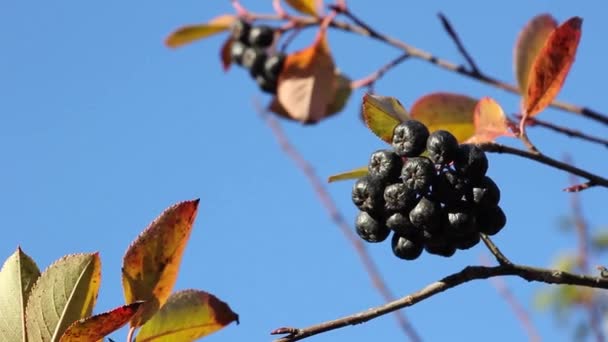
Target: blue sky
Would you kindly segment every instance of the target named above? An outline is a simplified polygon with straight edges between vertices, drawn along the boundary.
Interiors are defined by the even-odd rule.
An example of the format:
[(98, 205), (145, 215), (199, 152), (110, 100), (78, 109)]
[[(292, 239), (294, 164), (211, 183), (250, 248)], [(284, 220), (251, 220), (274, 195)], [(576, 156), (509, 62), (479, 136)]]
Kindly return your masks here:
[[(254, 100), (265, 100), (243, 69), (222, 73), (217, 55), (222, 38), (214, 38), (174, 51), (163, 46), (164, 37), (179, 25), (204, 21), (231, 9), (228, 1), (163, 3), (111, 1), (96, 3), (73, 1), (31, 3), (11, 0), (0, 3), (0, 41), (4, 42), (0, 61), (0, 212), (4, 234), (0, 242), (0, 258), (9, 256), (19, 244), (43, 268), (66, 253), (100, 251), (102, 259), (102, 284), (96, 311), (101, 312), (123, 303), (120, 275), (121, 259), (129, 243), (161, 210), (178, 201), (201, 197), (199, 213), (175, 289), (200, 288), (216, 294), (241, 315), (241, 323), (209, 337), (208, 341), (268, 341), (268, 332), (282, 325), (305, 326), (382, 304), (383, 300), (374, 290), (354, 251), (329, 219), (303, 175), (281, 151), (267, 126), (255, 115)], [(575, 15), (585, 18), (579, 53), (560, 98), (607, 112), (608, 100), (605, 95), (606, 4), (567, 1), (449, 2), (432, 0), (413, 3), (394, 1), (350, 1), (352, 9), (380, 30), (453, 61), (463, 62), (435, 16), (439, 10), (449, 17), (484, 72), (513, 83), (512, 46), (519, 31), (532, 16), (548, 11), (561, 21)], [(560, 190), (568, 184), (567, 174), (509, 156), (490, 155), (490, 174), (502, 188), (502, 205), (508, 216), (508, 225), (494, 240), (514, 262), (544, 266), (561, 252), (575, 248), (573, 237), (557, 233), (558, 218), (569, 213), (569, 196)], [(404, 311), (424, 340), (467, 339), (523, 340), (527, 337), (512, 312), (488, 282), (477, 281), (443, 293)], [(362, 126), (358, 115), (362, 93), (358, 91), (341, 114), (314, 127), (285, 122), (287, 134), (322, 177), (366, 163), (370, 153), (385, 146)], [(397, 96), (408, 108), (418, 97), (434, 91), (463, 92), (477, 97), (492, 96), (510, 113), (518, 109), (516, 97), (412, 59), (387, 75), (375, 88), (379, 94)], [(413, 263), (394, 259), (387, 243), (368, 247), (394, 293), (403, 296), (469, 264), (477, 264), (486, 251), (481, 245), (447, 259), (425, 254)], [(339, 68), (353, 78), (363, 77), (400, 52), (368, 40), (334, 31), (328, 36)], [(601, 174), (605, 169), (604, 148), (533, 128), (528, 134), (542, 151), (559, 159), (570, 153), (577, 165)], [(372, 341), (403, 338), (393, 318), (388, 316), (367, 323), (319, 336), (310, 341)], [(608, 223), (604, 189), (595, 188), (581, 194), (585, 214), (593, 228)], [(607, 128), (560, 111), (546, 110), (541, 118), (606, 137)], [(546, 341), (569, 341), (571, 331), (555, 323), (551, 317), (532, 310), (533, 321)], [(351, 181), (327, 186), (346, 218), (354, 218), (356, 211), (350, 200)], [(528, 309), (535, 292), (546, 286), (509, 278), (505, 282)], [(251, 8), (270, 11), (270, 2), (244, 1)], [(308, 44), (310, 33), (295, 42), (294, 49)], [(125, 339), (123, 332), (112, 336), (117, 340)], [(516, 141), (500, 140), (519, 147)]]

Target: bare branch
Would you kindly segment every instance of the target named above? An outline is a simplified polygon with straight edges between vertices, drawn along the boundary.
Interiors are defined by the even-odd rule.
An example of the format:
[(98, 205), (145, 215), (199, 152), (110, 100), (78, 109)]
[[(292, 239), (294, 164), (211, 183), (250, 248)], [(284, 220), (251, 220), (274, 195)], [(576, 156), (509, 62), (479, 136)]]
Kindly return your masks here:
[(499, 249), (488, 236), (484, 234), (480, 234), (482, 240), (491, 253), (492, 253), (500, 265), (512, 265), (512, 263)]
[(603, 145), (608, 148), (608, 139), (605, 139), (589, 135), (580, 131), (561, 126), (545, 121), (534, 118), (528, 118), (527, 120), (529, 126), (538, 126), (542, 127), (547, 128), (556, 132), (564, 134), (570, 137), (577, 138), (591, 142)]
[(477, 66), (474, 60), (464, 46), (460, 38), (447, 18), (444, 14), (440, 12), (438, 16), (441, 21), (444, 28), (447, 33), (454, 42), (458, 49), (461, 54), (465, 59), (469, 65), (471, 69), (471, 71), (479, 75), (483, 74)]
[(405, 53), (398, 57), (383, 66), (368, 76), (359, 80), (351, 82), (351, 88), (355, 89), (363, 87), (373, 87), (374, 83), (378, 81), (384, 74), (404, 61), (409, 58), (409, 54)]

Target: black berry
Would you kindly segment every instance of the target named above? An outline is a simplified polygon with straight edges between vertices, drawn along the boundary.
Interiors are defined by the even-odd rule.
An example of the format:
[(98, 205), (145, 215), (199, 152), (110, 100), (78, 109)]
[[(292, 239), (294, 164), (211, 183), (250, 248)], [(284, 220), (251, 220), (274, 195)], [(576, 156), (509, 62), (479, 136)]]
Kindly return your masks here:
[(391, 231), (383, 224), (372, 217), (368, 213), (361, 211), (357, 216), (355, 223), (356, 232), (361, 238), (368, 242), (374, 243), (383, 241), (387, 238)]
[(484, 151), (472, 144), (463, 144), (459, 146), (457, 155), (454, 164), (455, 167), (458, 172), (470, 178), (473, 183), (481, 182), (488, 168), (488, 161)]
[(435, 236), (429, 236), (425, 241), (424, 249), (430, 254), (437, 255), (445, 257), (450, 257), (454, 255), (456, 251), (456, 247), (450, 243), (445, 235), (437, 235)]
[(246, 44), (248, 43), (248, 39), (249, 33), (251, 29), (251, 24), (241, 19), (235, 21), (234, 22), (231, 27), (231, 36), (235, 42), (238, 41)]
[(247, 47), (246, 45), (239, 41), (234, 41), (231, 43), (230, 52), (231, 60), (235, 63), (239, 65), (242, 65), (242, 59), (245, 51)]
[(402, 123), (401, 123), (394, 128), (392, 140), (392, 144), (395, 152), (401, 156), (411, 157), (418, 156), (425, 150), (427, 139), (429, 136), (429, 132), (426, 126), (420, 122), (415, 120), (408, 120)]
[(396, 213), (388, 217), (386, 221), (386, 226), (393, 231), (398, 234), (409, 239), (410, 240), (416, 242), (421, 242), (423, 238), (422, 231), (411, 223), (408, 216), (401, 213)]
[(485, 176), (482, 180), (477, 186), (473, 188), (473, 199), (476, 204), (484, 206), (497, 206), (500, 200), (500, 190), (494, 181), (489, 177)]
[(413, 260), (417, 258), (421, 255), (424, 248), (423, 244), (416, 243), (398, 234), (393, 234), (392, 241), (392, 249), (395, 256), (402, 259), (409, 260)]
[(254, 77), (263, 73), (263, 67), (267, 57), (265, 52), (259, 49), (253, 48), (246, 48), (243, 54), (242, 59), (242, 66), (250, 71), (250, 74)]
[(475, 213), (471, 205), (464, 203), (454, 205), (449, 205), (443, 208), (446, 215), (445, 228), (448, 233), (455, 236), (461, 236), (477, 232), (476, 219)]
[(449, 204), (461, 201), (471, 197), (471, 187), (468, 180), (465, 176), (459, 174), (452, 170), (447, 170), (440, 173), (433, 184), (433, 194), (437, 200), (445, 204)]
[(276, 94), (277, 85), (276, 81), (272, 81), (268, 79), (263, 75), (256, 75), (255, 78), (256, 82), (261, 90), (267, 93), (272, 94)]
[(427, 149), (429, 158), (436, 164), (446, 165), (452, 162), (456, 157), (458, 150), (458, 141), (450, 132), (442, 130), (437, 130), (430, 134), (429, 138), (427, 139), (426, 148)]
[(454, 237), (453, 239), (453, 243), (456, 248), (462, 250), (470, 249), (476, 245), (480, 242), (480, 236), (478, 232), (473, 232), (460, 236)]
[(358, 179), (355, 183), (352, 190), (352, 199), (354, 204), (361, 210), (370, 213), (377, 213), (383, 209), (384, 201), (384, 188), (381, 182), (369, 176), (365, 176), (365, 177)]
[(385, 207), (388, 211), (395, 212), (399, 211), (404, 212), (411, 208), (415, 205), (416, 193), (408, 188), (405, 184), (401, 183), (395, 183), (397, 184), (392, 184), (386, 187), (384, 191), (384, 197)]
[(412, 224), (420, 229), (425, 230), (431, 233), (439, 232), (441, 230), (442, 218), (441, 208), (440, 204), (431, 200), (426, 197), (422, 197), (414, 208), (409, 212), (409, 218)]
[(480, 206), (482, 207), (477, 208), (477, 213), (476, 218), (479, 231), (485, 234), (490, 235), (494, 235), (498, 233), (506, 224), (506, 216), (503, 211), (499, 206), (494, 206), (486, 207)]
[(257, 26), (253, 27), (249, 30), (248, 41), (251, 46), (262, 48), (266, 48), (270, 46), (274, 39), (274, 28), (267, 26)]
[(424, 157), (415, 157), (411, 158), (408, 158), (404, 164), (401, 173), (402, 182), (407, 185), (411, 189), (420, 193), (425, 193), (430, 187), (435, 176), (435, 171), (434, 164), (428, 159)]
[(264, 68), (264, 73), (269, 80), (278, 80), (280, 72), (281, 72), (285, 61), (286, 56), (282, 53), (278, 53), (268, 57), (265, 63)]
[(372, 153), (368, 166), (369, 174), (373, 176), (388, 182), (396, 182), (401, 172), (402, 166), (403, 165), (401, 157), (389, 150), (380, 150)]

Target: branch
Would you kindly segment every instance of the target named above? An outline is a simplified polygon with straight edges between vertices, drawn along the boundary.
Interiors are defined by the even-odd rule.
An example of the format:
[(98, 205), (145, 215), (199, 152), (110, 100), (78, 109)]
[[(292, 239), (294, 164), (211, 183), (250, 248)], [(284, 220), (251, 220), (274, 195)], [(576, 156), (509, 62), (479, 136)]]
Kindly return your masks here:
[[(503, 153), (515, 155), (529, 159), (570, 173), (587, 179), (589, 180), (590, 186), (597, 185), (605, 187), (608, 187), (608, 179), (604, 178), (563, 162), (556, 160), (539, 153), (534, 153), (491, 142), (487, 143), (482, 143), (477, 145), (486, 152), (497, 153)], [(574, 188), (571, 187), (564, 190), (569, 191), (579, 191), (583, 189), (582, 187)]]
[(459, 272), (450, 275), (430, 284), (418, 291), (389, 303), (348, 316), (299, 329), (292, 328), (290, 335), (275, 340), (275, 342), (291, 342), (301, 340), (305, 338), (329, 331), (353, 325), (357, 325), (403, 308), (408, 307), (449, 289), (473, 280), (490, 278), (498, 276), (516, 276), (525, 280), (541, 282), (552, 284), (561, 284), (576, 285), (597, 288), (608, 289), (608, 279), (575, 274), (556, 270), (517, 265), (501, 265), (493, 267), (479, 266), (467, 266)]
[(459, 51), (463, 56), (469, 65), (471, 69), (471, 71), (479, 75), (482, 74), (471, 55), (468, 52), (464, 46), (460, 38), (449, 21), (446, 16), (445, 16), (439, 11), (438, 16), (441, 21), (444, 28), (447, 33), (456, 45)]
[(556, 132), (564, 134), (570, 137), (577, 138), (591, 142), (603, 145), (608, 148), (608, 139), (605, 139), (589, 135), (580, 131), (561, 126), (545, 121), (534, 118), (528, 118), (527, 121), (530, 126), (538, 126), (542, 127), (547, 128)]
[[(261, 109), (257, 111), (270, 128), (281, 147), (287, 156), (291, 158), (296, 165), (304, 174), (311, 184), (317, 196), (332, 220), (355, 249), (360, 259), (374, 286), (386, 301), (390, 301), (395, 298), (383, 280), (381, 274), (362, 241), (356, 236), (327, 191), (322, 180), (320, 179), (312, 167), (289, 141), (278, 121), (271, 115)], [(395, 312), (395, 317), (402, 331), (408, 336), (410, 340), (415, 342), (422, 341), (413, 327), (402, 312)], [(291, 328), (282, 328), (276, 331), (282, 332), (289, 332)]]
[(480, 234), (482, 240), (486, 246), (494, 256), (500, 265), (512, 265), (512, 263), (499, 249), (488, 236), (484, 234)]
[(398, 57), (383, 66), (368, 76), (359, 80), (351, 82), (351, 88), (356, 89), (364, 87), (370, 87), (381, 78), (384, 74), (404, 61), (409, 58), (409, 54), (405, 53)]

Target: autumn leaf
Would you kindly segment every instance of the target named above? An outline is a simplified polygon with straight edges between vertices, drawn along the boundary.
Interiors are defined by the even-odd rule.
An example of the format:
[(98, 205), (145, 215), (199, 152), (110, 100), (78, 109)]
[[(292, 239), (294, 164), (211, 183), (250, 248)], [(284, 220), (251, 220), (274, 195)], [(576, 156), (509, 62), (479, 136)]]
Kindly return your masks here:
[(137, 311), (143, 302), (135, 302), (130, 304), (119, 307), (104, 313), (78, 320), (68, 327), (59, 341), (62, 342), (85, 342), (102, 340), (106, 336), (125, 325)]
[(360, 178), (368, 174), (368, 168), (367, 166), (363, 166), (352, 170), (333, 175), (328, 178), (328, 182), (330, 183), (338, 181)]
[(23, 252), (20, 247), (5, 261), (0, 272), (0, 310), (2, 310), (2, 319), (0, 319), (0, 341), (24, 341), (25, 331), (25, 317), (26, 303), (33, 285), (41, 274), (33, 259)]
[(43, 342), (58, 341), (68, 327), (74, 322), (80, 319), (91, 315), (99, 290), (101, 275), (101, 263), (98, 253), (92, 254), (75, 254), (66, 256), (57, 261), (44, 271), (31, 290), (26, 309), (26, 328), (28, 341), (38, 341)]
[(581, 34), (582, 19), (579, 17), (573, 17), (566, 21), (552, 32), (547, 39), (543, 47), (536, 57), (533, 64), (529, 75), (528, 88), (523, 101), (524, 113), (524, 117), (536, 115), (552, 102), (559, 92), (574, 61)]
[(520, 33), (516, 42), (514, 50), (514, 69), (519, 88), (522, 93), (527, 90), (530, 71), (533, 63), (540, 50), (544, 45), (548, 37), (554, 30), (558, 26), (556, 21), (550, 14), (542, 14), (535, 17), (529, 21)]
[(202, 39), (228, 30), (236, 19), (235, 15), (222, 15), (212, 19), (208, 23), (189, 25), (185, 26), (178, 29), (173, 32), (166, 38), (165, 43), (168, 47), (175, 48), (191, 43), (194, 41)]
[(409, 119), (408, 113), (401, 103), (395, 97), (382, 96), (370, 94), (366, 94), (363, 98), (362, 109), (363, 118), (366, 125), (373, 133), (386, 142), (391, 143), (392, 141), (393, 130), (399, 123)]
[(478, 101), (475, 99), (464, 95), (438, 92), (423, 96), (414, 103), (410, 111), (411, 118), (419, 121), (425, 124), (431, 132), (438, 130), (445, 130), (450, 132), (456, 137), (459, 142), (464, 142), (475, 134), (475, 128), (473, 122), (473, 113)]
[(508, 122), (503, 110), (499, 104), (494, 99), (487, 97), (483, 97), (477, 104), (474, 110), (474, 120), (475, 132), (474, 136), (467, 140), (468, 143), (477, 143), (490, 142), (501, 136), (514, 136), (509, 130)]
[(222, 65), (223, 70), (226, 72), (230, 69), (232, 62), (231, 50), (233, 41), (231, 37), (228, 37), (224, 43), (223, 44), (220, 50), (220, 58)]
[(325, 37), (325, 32), (321, 30), (320, 36), (311, 46), (288, 55), (279, 77), (277, 89), (277, 101), (290, 118), (305, 123), (312, 123), (317, 122), (327, 116), (328, 105), (334, 100), (336, 78), (334, 61), (330, 53), (329, 47)]
[(135, 340), (137, 342), (186, 341), (192, 341), (216, 332), (234, 321), (238, 322), (238, 315), (232, 311), (228, 305), (211, 294), (196, 290), (183, 290), (175, 293), (170, 296), (165, 304), (151, 319), (142, 326)]
[(318, 16), (318, 9), (323, 6), (323, 0), (285, 0), (291, 7), (300, 12), (306, 14), (314, 16)]
[(129, 247), (123, 259), (122, 278), (124, 295), (127, 303), (132, 303), (136, 301), (145, 301), (140, 311), (131, 321), (131, 326), (138, 327), (151, 317), (166, 301), (171, 292), (176, 280), (183, 252), (190, 235), (193, 223), (196, 217), (199, 200), (181, 202), (167, 209), (147, 227)]

